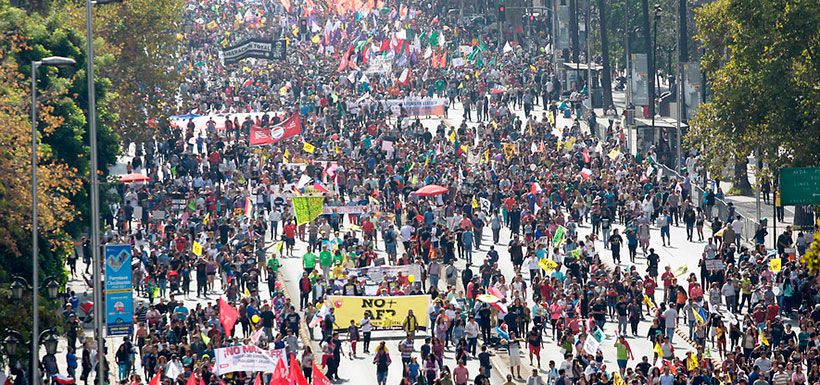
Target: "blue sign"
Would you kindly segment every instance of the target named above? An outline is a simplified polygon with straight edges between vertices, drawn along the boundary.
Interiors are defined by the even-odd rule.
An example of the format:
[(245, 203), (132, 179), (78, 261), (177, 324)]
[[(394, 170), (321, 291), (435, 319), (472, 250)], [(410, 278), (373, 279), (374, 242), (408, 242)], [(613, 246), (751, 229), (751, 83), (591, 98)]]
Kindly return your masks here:
[(106, 245), (105, 250), (105, 269), (106, 319), (108, 336), (132, 335), (133, 330), (133, 297), (132, 274), (132, 251), (130, 245)]

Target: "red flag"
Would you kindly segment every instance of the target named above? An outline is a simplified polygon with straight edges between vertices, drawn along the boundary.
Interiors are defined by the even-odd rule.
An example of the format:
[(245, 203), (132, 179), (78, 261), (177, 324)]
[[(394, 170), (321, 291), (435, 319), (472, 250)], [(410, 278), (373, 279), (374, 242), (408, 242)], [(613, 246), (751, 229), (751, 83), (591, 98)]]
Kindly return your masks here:
[(257, 375), (254, 381), (253, 385), (262, 385), (261, 373), (257, 373)]
[[(226, 332), (226, 335), (231, 335), (232, 330), (239, 317), (238, 311), (232, 306), (226, 302), (223, 298), (219, 298), (219, 319), (220, 323), (224, 328)], [(195, 384), (190, 384), (190, 379), (188, 385), (197, 385)]]
[(332, 383), (314, 362), (312, 372), (312, 385), (333, 385)]
[(583, 149), (582, 152), (584, 163), (590, 163), (590, 157), (589, 153), (587, 149)]
[(390, 48), (390, 39), (383, 39), (381, 43), (380, 50), (381, 52), (388, 51)]
[(291, 385), (308, 385), (308, 382), (303, 372), (294, 355), (291, 353), (289, 363), (290, 361), (290, 371)]
[(192, 372), (189, 378), (186, 383), (186, 385), (198, 385), (198, 382), (196, 378), (195, 372)]
[(149, 385), (160, 385), (162, 377), (162, 369), (160, 368), (155, 374), (152, 378), (149, 383)]
[(270, 128), (266, 128), (255, 126), (251, 128), (250, 139), (249, 141), (251, 146), (260, 146), (272, 144), (280, 141), (284, 139), (298, 135), (301, 133), (301, 122), (298, 114), (293, 114), (293, 115), (279, 124)]
[(280, 0), (280, 1), (282, 5), (289, 14), (291, 7), (291, 1), (289, 0)]
[(274, 371), (273, 371), (271, 380), (270, 385), (290, 385), (290, 381), (288, 379), (287, 369), (284, 363), (284, 359), (279, 359)]

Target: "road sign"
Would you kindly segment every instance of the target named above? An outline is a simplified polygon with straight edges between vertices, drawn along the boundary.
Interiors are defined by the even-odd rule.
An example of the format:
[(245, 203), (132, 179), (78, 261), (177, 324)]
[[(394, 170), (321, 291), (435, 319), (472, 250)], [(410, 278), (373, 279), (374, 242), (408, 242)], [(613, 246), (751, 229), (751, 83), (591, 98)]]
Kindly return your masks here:
[(820, 167), (808, 167), (806, 168), (785, 168), (780, 170), (780, 176), (779, 180), (782, 205), (803, 205), (820, 204)]

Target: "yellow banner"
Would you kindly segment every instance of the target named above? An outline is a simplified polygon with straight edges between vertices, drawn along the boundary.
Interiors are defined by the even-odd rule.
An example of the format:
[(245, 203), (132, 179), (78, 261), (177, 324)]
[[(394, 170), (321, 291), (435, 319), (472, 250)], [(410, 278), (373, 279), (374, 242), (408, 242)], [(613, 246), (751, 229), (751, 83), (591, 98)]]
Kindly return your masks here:
[(335, 320), (334, 329), (345, 329), (350, 325), (351, 319), (357, 326), (366, 314), (370, 315), (372, 325), (377, 328), (401, 328), (410, 310), (412, 310), (420, 328), (426, 328), (429, 324), (428, 310), (430, 303), (430, 297), (426, 295), (415, 295), (411, 296), (329, 296), (328, 300), (335, 309)]
[(192, 245), (192, 252), (198, 257), (202, 256), (203, 252), (203, 247), (199, 242), (195, 241), (194, 241)]
[(313, 153), (315, 152), (315, 146), (307, 142), (304, 142), (303, 147), (304, 152)]
[(782, 270), (782, 259), (780, 258), (772, 258), (774, 259), (770, 259), (770, 270), (775, 273), (776, 273)]
[(301, 196), (292, 198), (292, 203), (297, 223), (297, 225), (307, 224), (317, 217), (322, 214), (324, 207), (324, 197), (317, 197)]

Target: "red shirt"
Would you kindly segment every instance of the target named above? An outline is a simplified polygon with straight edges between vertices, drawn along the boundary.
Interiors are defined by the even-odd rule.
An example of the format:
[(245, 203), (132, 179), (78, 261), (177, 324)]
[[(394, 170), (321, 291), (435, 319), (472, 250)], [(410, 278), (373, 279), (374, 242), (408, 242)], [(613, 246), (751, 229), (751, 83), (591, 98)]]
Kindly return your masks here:
[(672, 283), (675, 277), (673, 273), (669, 271), (663, 273), (661, 277), (663, 281), (664, 285), (664, 287), (668, 287), (672, 286)]
[(768, 321), (772, 321), (778, 315), (779, 311), (779, 306), (775, 303), (773, 303), (767, 307), (766, 314), (766, 320)]
[(288, 224), (283, 227), (283, 231), (285, 235), (285, 237), (289, 238), (293, 238), (295, 237), (296, 227), (294, 224)]
[(653, 279), (648, 279), (644, 280), (644, 285), (645, 293), (650, 296), (654, 295), (657, 284)]

